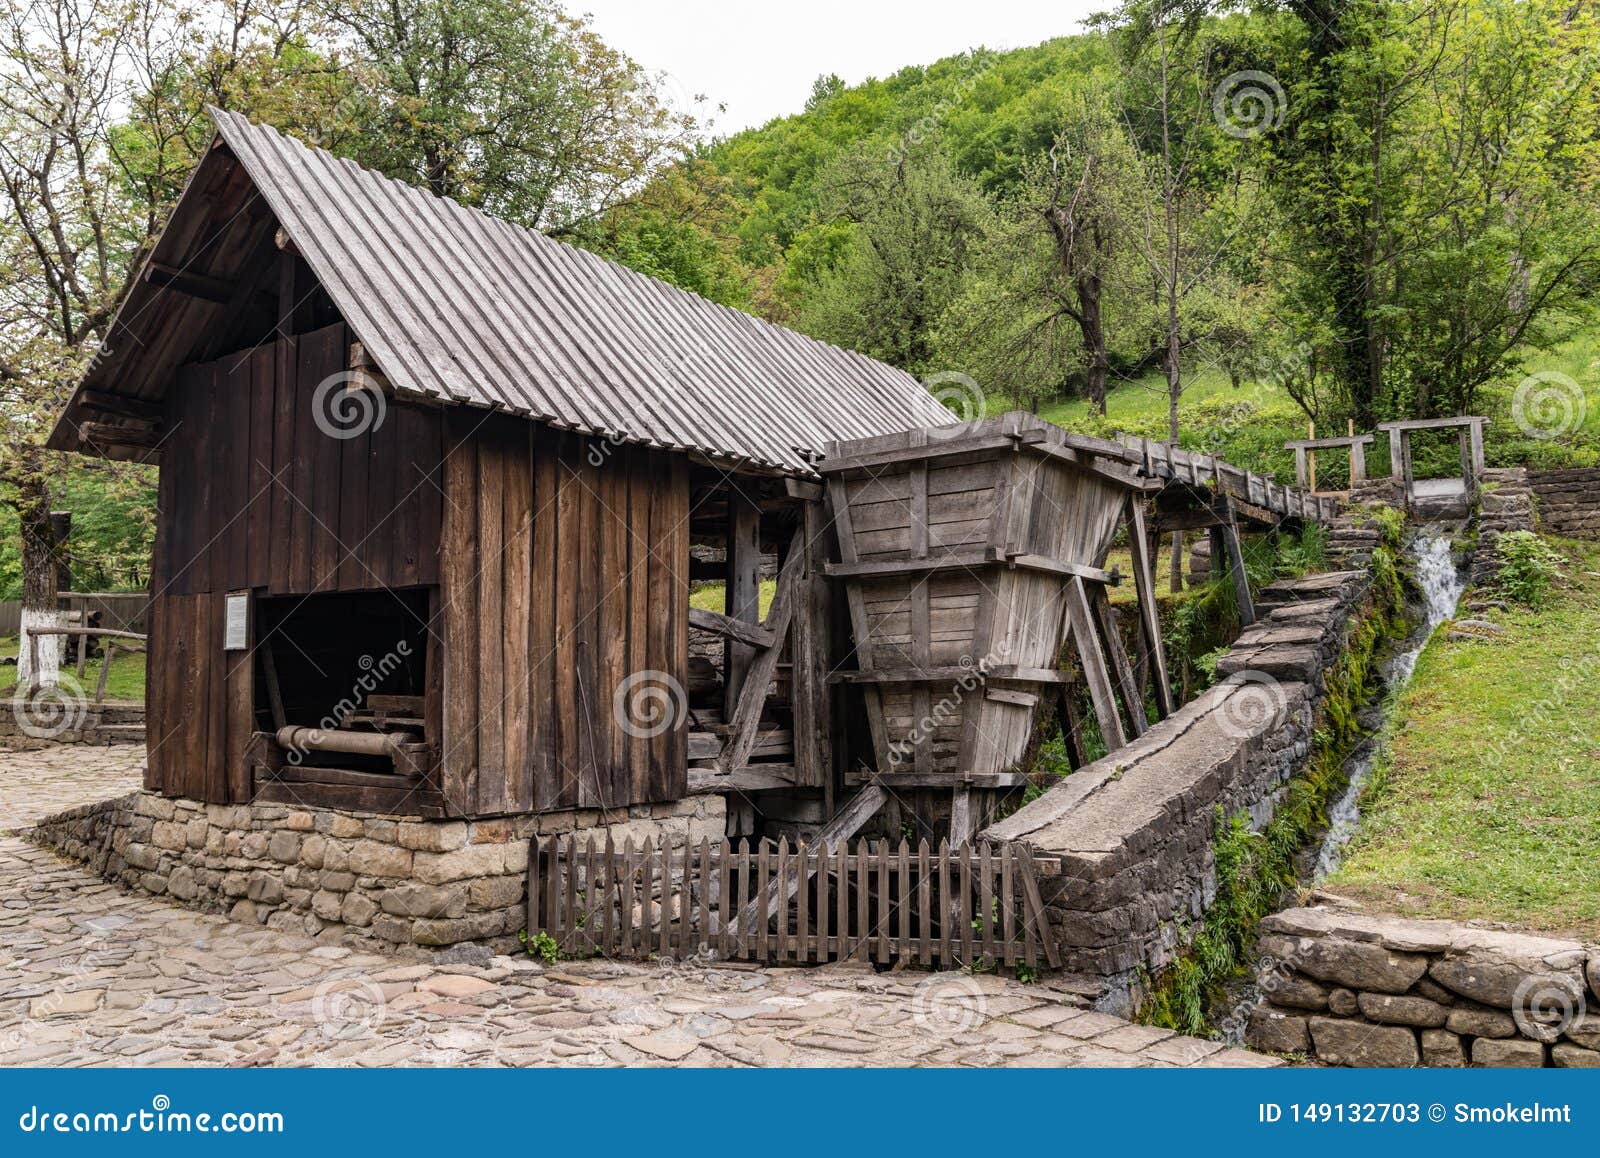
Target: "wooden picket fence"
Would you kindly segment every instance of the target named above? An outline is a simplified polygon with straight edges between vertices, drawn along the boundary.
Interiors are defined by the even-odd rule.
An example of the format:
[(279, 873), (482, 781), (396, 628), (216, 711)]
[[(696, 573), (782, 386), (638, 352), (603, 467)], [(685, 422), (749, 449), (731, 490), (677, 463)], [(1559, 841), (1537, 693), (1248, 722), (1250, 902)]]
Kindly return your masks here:
[(950, 968), (985, 963), (996, 966), (1058, 967), (1058, 951), (1047, 930), (1035, 862), (1025, 850), (1012, 845), (964, 844), (957, 848), (863, 840), (830, 848), (767, 842), (752, 848), (746, 840), (660, 848), (647, 840), (642, 848), (568, 836), (533, 840), (528, 869), (528, 935), (547, 934), (564, 956), (687, 958), (698, 955), (773, 963), (804, 963), (851, 959)]

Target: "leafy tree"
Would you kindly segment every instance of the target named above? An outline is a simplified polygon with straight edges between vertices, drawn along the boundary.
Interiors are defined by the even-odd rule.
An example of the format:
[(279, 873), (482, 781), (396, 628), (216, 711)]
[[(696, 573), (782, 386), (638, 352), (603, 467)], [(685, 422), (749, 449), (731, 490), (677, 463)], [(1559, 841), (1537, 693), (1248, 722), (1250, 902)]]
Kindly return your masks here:
[(339, 51), (350, 61), (359, 91), (352, 98), (364, 129), (349, 151), (361, 163), (517, 223), (557, 232), (587, 223), (632, 194), (691, 139), (696, 123), (688, 111), (672, 109), (658, 90), (658, 81), (625, 55), (604, 44), (583, 19), (570, 18), (548, 0), (317, 0)]
[(1129, 249), (1123, 243), (1137, 190), (1129, 178), (1139, 164), (1115, 109), (1097, 93), (1077, 96), (1048, 152), (1025, 164), (1021, 190), (1004, 201), (974, 277), (939, 325), (939, 343), (958, 361), (962, 350), (981, 381), (1036, 408), (1039, 398), (1059, 393), (1070, 381), (1104, 415), (1111, 363), (1108, 312), (1132, 307)]
[(848, 225), (849, 244), (836, 265), (822, 270), (816, 282), (807, 287), (797, 322), (808, 333), (882, 359), (921, 376), (942, 369), (932, 338), (933, 327), (957, 292), (974, 250), (985, 234), (991, 208), (974, 183), (958, 175), (940, 150), (928, 146), (889, 162), (875, 150), (859, 149), (838, 160), (823, 179), (822, 210), (826, 218)]

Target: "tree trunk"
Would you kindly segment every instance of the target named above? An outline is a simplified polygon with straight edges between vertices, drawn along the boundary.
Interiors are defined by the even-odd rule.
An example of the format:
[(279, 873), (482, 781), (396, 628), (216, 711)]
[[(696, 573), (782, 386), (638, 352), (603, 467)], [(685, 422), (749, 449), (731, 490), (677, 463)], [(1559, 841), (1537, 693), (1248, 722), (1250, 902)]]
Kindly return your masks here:
[(1103, 417), (1107, 412), (1107, 385), (1109, 369), (1101, 301), (1102, 297), (1101, 279), (1096, 274), (1084, 274), (1077, 278), (1076, 287), (1079, 303), (1079, 316), (1086, 357), (1086, 395), (1092, 407)]
[(51, 500), (39, 450), (33, 449), (23, 453), (17, 485), (23, 583), (17, 681), (20, 686), (57, 684), (64, 637), (56, 635), (38, 636), (31, 633), (37, 628), (61, 626), (64, 620), (57, 601), (57, 547), (54, 524), (51, 517)]

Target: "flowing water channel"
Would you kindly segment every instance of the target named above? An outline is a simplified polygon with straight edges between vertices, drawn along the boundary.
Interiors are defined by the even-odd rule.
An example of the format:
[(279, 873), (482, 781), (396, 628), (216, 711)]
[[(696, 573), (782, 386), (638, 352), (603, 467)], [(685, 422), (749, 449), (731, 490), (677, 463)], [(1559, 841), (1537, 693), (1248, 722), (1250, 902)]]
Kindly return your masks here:
[[(1385, 711), (1411, 680), (1420, 654), (1437, 628), (1454, 617), (1465, 586), (1464, 572), (1457, 566), (1449, 531), (1431, 527), (1415, 535), (1408, 548), (1410, 571), (1422, 595), (1421, 619), (1415, 631), (1389, 653), (1382, 665), (1383, 696), (1370, 710), (1372, 717), (1367, 740), (1344, 764), (1349, 784), (1327, 810), (1328, 828), (1314, 848), (1307, 850), (1302, 877), (1310, 884), (1320, 883), (1336, 870), (1359, 824), (1361, 799), (1371, 774), (1387, 740), (1388, 722)], [(1224, 1007), (1231, 1011), (1216, 1023), (1224, 1038), (1239, 1045), (1251, 1009), (1261, 1000), (1253, 977), (1230, 989)]]
[[(1412, 677), (1418, 659), (1434, 630), (1454, 616), (1466, 583), (1453, 555), (1450, 534), (1430, 530), (1420, 533), (1410, 544), (1412, 574), (1423, 595), (1423, 619), (1411, 636), (1385, 659), (1382, 674), (1386, 702), (1405, 689)], [(1312, 883), (1320, 883), (1338, 867), (1346, 847), (1359, 824), (1361, 798), (1384, 743), (1387, 720), (1380, 720), (1373, 736), (1347, 761), (1348, 786), (1327, 810), (1329, 824), (1309, 873)]]

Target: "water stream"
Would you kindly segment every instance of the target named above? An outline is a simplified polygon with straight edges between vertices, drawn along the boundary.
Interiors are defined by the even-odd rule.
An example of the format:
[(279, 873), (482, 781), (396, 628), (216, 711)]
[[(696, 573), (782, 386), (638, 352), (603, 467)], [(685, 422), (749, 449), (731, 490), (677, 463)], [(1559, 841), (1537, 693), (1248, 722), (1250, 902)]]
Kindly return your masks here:
[[(1386, 705), (1409, 684), (1421, 653), (1438, 626), (1454, 618), (1466, 581), (1454, 558), (1449, 531), (1430, 527), (1418, 533), (1409, 546), (1411, 572), (1423, 596), (1422, 617), (1415, 631), (1384, 659), (1381, 671), (1385, 693), (1380, 702), (1368, 709), (1372, 716), (1368, 739), (1345, 763), (1348, 785), (1327, 809), (1328, 827), (1314, 850), (1307, 849), (1302, 875), (1310, 884), (1320, 883), (1336, 870), (1359, 824), (1361, 798), (1387, 737)], [(1229, 987), (1225, 1006), (1230, 1012), (1216, 1023), (1225, 1040), (1240, 1045), (1251, 1009), (1262, 1000), (1254, 977)]]
[[(1453, 617), (1466, 584), (1453, 556), (1450, 535), (1431, 530), (1422, 532), (1411, 542), (1412, 573), (1424, 596), (1422, 621), (1412, 635), (1386, 658), (1382, 672), (1386, 695), (1391, 697), (1407, 687), (1421, 653), (1436, 628)], [(1348, 785), (1327, 810), (1329, 826), (1318, 849), (1310, 876), (1312, 884), (1322, 881), (1336, 869), (1359, 822), (1361, 797), (1385, 739), (1380, 721), (1378, 732), (1347, 761)]]

